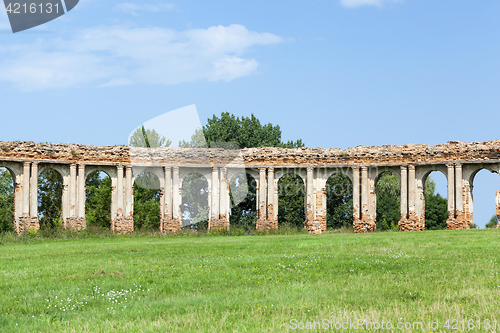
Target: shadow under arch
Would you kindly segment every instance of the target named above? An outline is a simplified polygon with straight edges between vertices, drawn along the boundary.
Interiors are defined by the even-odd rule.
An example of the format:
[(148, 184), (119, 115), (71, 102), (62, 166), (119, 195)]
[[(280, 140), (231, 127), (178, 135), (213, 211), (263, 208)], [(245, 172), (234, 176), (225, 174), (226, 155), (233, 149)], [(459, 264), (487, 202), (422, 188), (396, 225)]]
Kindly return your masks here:
[(428, 171), (422, 178), (424, 193), (424, 197), (425, 225), (425, 229), (430, 230), (441, 230), (446, 229), (448, 217), (448, 203), (447, 192), (444, 197), (439, 193), (436, 192), (436, 184), (435, 179), (440, 178), (444, 178), (444, 180), (447, 184), (447, 176), (444, 170), (437, 169)]
[(353, 186), (351, 178), (343, 173), (339, 172), (333, 174), (328, 178), (326, 183), (327, 217), (327, 227), (337, 229), (343, 227), (352, 227), (353, 223)]
[(111, 177), (105, 170), (95, 170), (88, 174), (85, 180), (85, 215), (87, 226), (96, 226), (109, 229), (111, 225), (111, 197), (112, 193), (111, 186)]
[(230, 226), (242, 226), (247, 230), (256, 229), (257, 213), (257, 200), (256, 195), (257, 183), (255, 178), (249, 173), (245, 173), (241, 172), (232, 176), (229, 182), (230, 186), (230, 199), (231, 205)]
[(210, 209), (209, 202), (209, 183), (206, 177), (200, 173), (196, 172), (192, 172), (183, 177), (181, 183), (181, 194), (182, 198), (181, 209), (181, 213), (182, 227), (191, 226), (197, 229), (207, 229)]
[(63, 216), (63, 180), (64, 174), (54, 166), (48, 164), (41, 167), (38, 174), (38, 215), (40, 227), (42, 229), (52, 229), (61, 227), (64, 225)]
[(401, 187), (400, 176), (396, 173), (390, 170), (383, 171), (375, 178), (376, 208), (376, 226), (378, 230), (398, 230), (399, 228), (398, 224), (401, 218), (401, 211), (400, 213), (401, 206), (400, 202), (401, 192)]
[(134, 229), (142, 229), (159, 230), (161, 219), (160, 198), (161, 194), (160, 185), (160, 178), (153, 172), (146, 169), (135, 177), (133, 190), (134, 192), (134, 203), (133, 207), (134, 225)]
[(500, 211), (496, 203), (496, 194), (500, 189), (500, 172), (493, 168), (486, 166), (480, 166), (478, 169), (471, 172), (469, 177), (466, 176), (465, 184), (468, 182), (469, 190), (465, 189), (464, 204), (468, 204), (465, 210), (469, 212), (466, 217), (470, 222), (472, 228), (492, 227), (492, 223), (498, 215)]
[(293, 172), (295, 173), (285, 173), (279, 177), (277, 182), (278, 186), (278, 226), (285, 224), (299, 228), (304, 228), (306, 215), (305, 208), (306, 210), (305, 197), (305, 183), (303, 178), (300, 174)]
[(15, 227), (15, 193), (14, 195), (15, 183), (14, 185), (15, 176), (14, 171), (7, 167), (0, 167), (0, 232), (14, 231)]

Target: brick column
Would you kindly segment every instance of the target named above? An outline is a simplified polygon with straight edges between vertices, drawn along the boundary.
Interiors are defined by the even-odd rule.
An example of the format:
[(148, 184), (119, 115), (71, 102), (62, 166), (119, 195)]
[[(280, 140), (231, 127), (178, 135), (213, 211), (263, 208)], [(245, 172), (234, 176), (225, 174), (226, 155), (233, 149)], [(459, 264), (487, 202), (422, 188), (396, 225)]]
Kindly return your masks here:
[(462, 165), (456, 162), (455, 167), (455, 221), (455, 229), (470, 229), (470, 224), (473, 222), (467, 220), (465, 215), (464, 204), (464, 193), (463, 180)]
[(454, 165), (452, 164), (447, 164), (447, 180), (448, 186), (447, 184), (448, 199), (447, 197), (448, 203), (448, 217), (447, 224), (449, 228), (451, 223), (452, 224), (453, 224), (455, 220), (455, 182)]
[(211, 188), (211, 192), (210, 198), (211, 204), (210, 215), (208, 225), (208, 229), (217, 228), (219, 224), (220, 216), (220, 201), (219, 188), (220, 184), (219, 179), (219, 167), (212, 167)]
[(162, 221), (162, 232), (177, 232), (182, 230), (182, 224), (180, 207), (181, 203), (181, 192), (179, 174), (179, 167), (165, 167), (165, 214)]
[(362, 166), (361, 169), (361, 219), (357, 221), (354, 221), (354, 231), (357, 233), (363, 233), (372, 232), (376, 229), (375, 216), (369, 213), (374, 209), (370, 206), (373, 206), (376, 202), (374, 197), (376, 193), (371, 193), (371, 184), (370, 180), (368, 176), (368, 166)]
[(19, 214), (16, 231), (21, 234), (32, 229), (36, 230), (40, 229), (37, 213), (38, 209), (37, 193), (38, 187), (38, 165), (35, 161), (32, 165), (30, 162), (24, 162), (23, 166), (22, 185), (20, 189), (18, 186), (17, 190), (21, 190), (22, 194), (22, 214)]
[(85, 178), (85, 164), (80, 164), (78, 165), (77, 188), (77, 206), (78, 204), (77, 215), (78, 219), (77, 230), (86, 229), (85, 204), (86, 197)]
[(359, 168), (358, 166), (354, 166), (352, 167), (353, 177), (353, 219), (354, 223), (359, 222), (361, 216), (360, 205), (361, 198), (360, 197), (360, 175)]
[[(499, 220), (500, 220), (500, 191), (497, 191), (496, 194), (496, 215)], [(498, 229), (500, 227), (500, 223), (498, 223), (497, 226)]]
[[(126, 189), (127, 184), (127, 180), (124, 176), (124, 165), (118, 165), (117, 168), (116, 191), (116, 216), (114, 220), (112, 220), (112, 230), (121, 233), (126, 233), (134, 231), (133, 217), (128, 217), (127, 214), (126, 209), (127, 193), (130, 201), (131, 189), (129, 193)], [(131, 184), (131, 170), (125, 170), (128, 175), (129, 179), (128, 180)], [(130, 209), (133, 209), (131, 204)]]
[(401, 187), (400, 208), (400, 212), (401, 216), (399, 225), (401, 226), (406, 224), (406, 223), (408, 219), (408, 171), (407, 166), (400, 166), (401, 178)]
[(278, 225), (277, 216), (275, 213), (275, 207), (277, 204), (275, 201), (275, 189), (274, 168), (272, 167), (268, 168), (267, 183), (268, 190), (267, 195), (267, 224), (266, 228), (269, 230), (278, 230)]
[(257, 222), (256, 229), (260, 231), (261, 230), (265, 230), (267, 227), (267, 212), (266, 205), (267, 207), (266, 200), (267, 191), (266, 174), (266, 168), (259, 168), (259, 175), (258, 192), (257, 215)]

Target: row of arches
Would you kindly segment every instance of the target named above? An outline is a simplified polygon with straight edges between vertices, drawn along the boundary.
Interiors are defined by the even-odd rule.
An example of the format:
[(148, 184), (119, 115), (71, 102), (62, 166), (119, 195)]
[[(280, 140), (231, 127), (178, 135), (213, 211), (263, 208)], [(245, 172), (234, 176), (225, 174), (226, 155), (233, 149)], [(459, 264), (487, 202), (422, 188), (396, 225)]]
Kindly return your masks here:
[[(134, 220), (135, 228), (140, 229), (144, 228), (157, 229), (160, 223), (160, 201), (159, 178), (153, 173), (145, 171), (136, 177), (134, 189)], [(111, 223), (111, 178), (105, 171), (95, 170), (86, 175), (85, 184), (86, 216), (87, 224), (108, 228)], [(182, 197), (181, 210), (183, 225), (193, 225), (197, 228), (206, 227), (209, 211), (209, 185), (205, 176), (197, 173), (191, 173), (182, 178)], [(235, 175), (230, 179), (231, 187), (230, 197), (231, 203), (230, 223), (234, 225), (238, 224), (246, 228), (255, 228), (257, 213), (257, 184), (254, 176), (248, 173)], [(303, 227), (305, 218), (305, 186), (303, 177), (296, 174), (283, 174), (278, 181), (278, 224), (286, 224), (297, 227)], [(327, 204), (327, 227), (338, 228), (351, 226), (353, 221), (352, 181), (346, 174), (333, 174), (328, 179), (326, 188)], [(377, 216), (377, 230), (396, 229), (400, 218), (400, 175), (387, 171), (381, 173), (375, 181)], [(41, 171), (38, 181), (38, 194), (39, 220), (42, 227), (55, 227), (62, 223), (61, 217), (62, 207), (62, 175), (56, 170), (49, 167)], [(446, 225), (447, 213), (446, 177), (443, 171), (439, 170), (427, 173), (423, 178), (424, 185), (426, 229), (444, 229)], [(481, 199), (475, 208), (475, 215), (482, 219), (474, 219), (479, 226), (483, 226), (495, 211), (494, 199), (485, 205), (483, 190), (486, 186), (490, 191), (500, 187), (499, 178), (484, 171), (478, 170), (471, 175), (470, 183), (472, 196)], [(13, 225), (14, 213), (14, 175), (11, 169), (0, 168), (0, 230), (8, 230)], [(473, 185), (475, 181), (482, 186), (477, 188)]]

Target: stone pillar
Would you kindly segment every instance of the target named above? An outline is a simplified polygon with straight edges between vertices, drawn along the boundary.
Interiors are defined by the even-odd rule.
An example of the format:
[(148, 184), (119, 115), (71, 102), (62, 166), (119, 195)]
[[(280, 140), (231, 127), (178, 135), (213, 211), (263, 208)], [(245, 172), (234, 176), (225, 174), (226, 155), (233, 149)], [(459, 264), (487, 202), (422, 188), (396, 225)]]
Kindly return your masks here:
[(31, 166), (30, 187), (30, 217), (33, 219), (38, 219), (38, 164), (37, 162), (33, 162)]
[(415, 166), (413, 165), (409, 165), (408, 168), (408, 220), (412, 221), (416, 221), (416, 183)]
[(129, 164), (125, 168), (125, 217), (128, 219), (133, 219), (133, 186), (134, 186), (132, 178), (132, 168)]
[(315, 202), (314, 183), (314, 168), (308, 166), (306, 176), (306, 217), (305, 226), (308, 231), (315, 234), (322, 234), (322, 227), (320, 222), (316, 220)]
[(117, 218), (117, 178), (115, 177), (111, 177), (111, 229), (114, 233), (115, 229), (115, 224), (114, 222)]
[(36, 230), (40, 229), (37, 213), (38, 207), (37, 194), (38, 196), (38, 164), (35, 162), (32, 164), (28, 162), (24, 162), (23, 166), (22, 185), (17, 191), (21, 190), (22, 196), (17, 196), (17, 198), (22, 197), (22, 212), (19, 216), (16, 223), (16, 231), (20, 234), (27, 232), (32, 229)]
[(256, 229), (260, 231), (261, 230), (265, 230), (267, 227), (267, 214), (266, 205), (267, 207), (266, 200), (267, 189), (266, 176), (266, 168), (259, 168), (259, 178), (258, 191), (257, 216)]
[(217, 229), (219, 225), (220, 215), (220, 201), (219, 188), (220, 184), (219, 179), (219, 167), (212, 167), (211, 188), (211, 194), (210, 199), (211, 203), (210, 216), (208, 224), (208, 229), (211, 230), (212, 228)]
[(401, 180), (401, 185), (400, 208), (400, 213), (401, 215), (399, 225), (401, 230), (403, 230), (408, 220), (408, 173), (407, 166), (400, 166)]
[[(70, 167), (70, 171), (69, 192), (69, 218), (73, 218), (76, 217), (76, 194), (77, 172), (77, 168), (76, 164), (71, 164)], [(71, 230), (71, 225), (70, 228)]]
[(162, 232), (177, 232), (182, 230), (182, 224), (180, 207), (181, 203), (181, 192), (179, 174), (179, 167), (165, 167), (165, 200), (166, 204), (165, 211), (165, 215), (162, 222)]
[(124, 213), (124, 201), (123, 194), (124, 196), (123, 186), (124, 174), (122, 165), (118, 165), (117, 168), (117, 218), (120, 219), (123, 217)]
[(78, 197), (77, 188), (77, 164), (71, 164), (70, 167), (69, 185), (68, 183), (69, 188), (67, 196), (68, 206), (68, 214), (65, 219), (65, 228), (71, 230), (81, 230), (82, 228), (80, 218), (77, 217), (77, 201)]
[(462, 165), (458, 162), (455, 166), (455, 225), (455, 229), (470, 229), (470, 223), (473, 222), (466, 219), (464, 208), (464, 194), (463, 180)]
[(22, 232), (20, 228), (21, 228), (22, 224), (22, 199), (23, 195), (22, 190), (22, 174), (18, 175), (16, 175), (16, 179), (14, 185), (14, 214), (15, 218), (14, 223), (14, 229), (16, 233), (21, 234)]
[[(127, 193), (130, 199), (131, 189), (129, 193), (126, 190), (127, 181), (124, 176), (124, 165), (118, 165), (117, 168), (116, 193), (116, 216), (114, 220), (112, 220), (112, 230), (121, 233), (126, 233), (134, 231), (133, 217), (128, 217), (127, 214), (126, 207)], [(130, 177), (129, 181), (131, 184), (131, 168), (130, 171), (126, 170), (127, 173), (129, 173), (128, 177)], [(130, 208), (132, 211), (132, 204)]]
[(278, 203), (275, 203), (275, 187), (274, 170), (273, 166), (268, 169), (267, 186), (268, 184), (267, 201), (267, 224), (266, 228), (269, 230), (278, 230), (278, 225), (277, 216), (275, 213), (275, 205)]
[(70, 177), (69, 175), (65, 175), (63, 176), (62, 177), (62, 214), (63, 228), (68, 229), (70, 226), (71, 221), (67, 219), (70, 217), (70, 194), (69, 190), (70, 186)]
[[(370, 210), (373, 203), (370, 205), (370, 199), (375, 200), (376, 197), (374, 193), (370, 193), (371, 187), (370, 181), (368, 175), (368, 166), (362, 166), (361, 169), (361, 216), (360, 220), (354, 222), (354, 231), (357, 233), (363, 233), (372, 232), (376, 229), (375, 216), (370, 214)], [(374, 202), (376, 205), (376, 201)]]
[(229, 219), (230, 215), (230, 206), (229, 185), (227, 177), (227, 167), (221, 167), (220, 170), (220, 187), (219, 185), (220, 191), (220, 219), (221, 223), (220, 228), (227, 229), (227, 231), (230, 227)]
[[(496, 215), (499, 220), (500, 220), (500, 191), (497, 191), (496, 194)], [(500, 221), (497, 225), (497, 229), (498, 228), (500, 227)]]
[(353, 219), (354, 223), (360, 222), (359, 221), (361, 217), (360, 204), (360, 177), (359, 168), (358, 166), (354, 166), (353, 168), (352, 166), (353, 176)]
[[(163, 194), (164, 198), (163, 203), (163, 214), (160, 227), (161, 232), (171, 232), (180, 230), (180, 226), (176, 223), (173, 222), (173, 197), (174, 193), (173, 190), (172, 171), (172, 167), (164, 167), (164, 189)], [(177, 172), (178, 175), (178, 169)]]
[(85, 205), (86, 196), (85, 179), (85, 164), (78, 164), (77, 191), (77, 207), (78, 205), (77, 214), (78, 221), (77, 224), (77, 230), (81, 230), (86, 228)]
[(23, 217), (29, 217), (30, 201), (29, 202), (30, 196), (30, 163), (28, 162), (24, 162), (23, 167), (23, 185), (22, 189), (23, 193), (23, 209), (22, 213)]
[(449, 229), (450, 225), (454, 223), (455, 219), (455, 182), (454, 165), (452, 164), (447, 164), (447, 183), (448, 183), (447, 187), (448, 197), (447, 195), (448, 205), (448, 218), (447, 225)]

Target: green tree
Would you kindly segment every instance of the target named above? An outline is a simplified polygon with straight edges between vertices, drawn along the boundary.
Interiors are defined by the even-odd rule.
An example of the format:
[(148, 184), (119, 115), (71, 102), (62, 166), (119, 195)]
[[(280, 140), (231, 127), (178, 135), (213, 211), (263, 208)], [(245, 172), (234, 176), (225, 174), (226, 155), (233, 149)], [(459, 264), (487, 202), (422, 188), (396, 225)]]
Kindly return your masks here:
[(208, 200), (208, 182), (204, 176), (196, 173), (194, 173), (185, 177), (182, 183), (182, 202), (181, 207), (183, 226), (194, 222), (198, 228), (206, 228), (208, 224), (209, 205)]
[(397, 229), (397, 227), (401, 217), (400, 208), (400, 181), (398, 176), (389, 172), (384, 172), (379, 178), (376, 184), (376, 196), (377, 208), (376, 206), (377, 215), (376, 222), (378, 230), (384, 230)]
[(86, 178), (86, 217), (87, 225), (99, 226), (103, 228), (110, 228), (111, 222), (111, 180), (106, 174), (98, 171), (94, 171)]
[(353, 220), (353, 198), (352, 183), (348, 176), (341, 174), (335, 174), (328, 179), (326, 187), (327, 195), (327, 227), (332, 228), (339, 228), (352, 226)]
[[(146, 180), (148, 187), (143, 186), (134, 186), (134, 228), (139, 229), (159, 229), (161, 217), (160, 210), (160, 193), (159, 186), (160, 186), (158, 178), (154, 174), (147, 172), (143, 172), (136, 178), (141, 179), (143, 185)], [(137, 179), (135, 184), (137, 185)]]
[(0, 232), (13, 231), (14, 215), (14, 191), (13, 180), (9, 171), (7, 170), (0, 170)]
[(442, 197), (439, 193), (435, 193), (436, 184), (430, 175), (426, 178), (425, 187), (425, 228), (428, 230), (439, 230), (446, 229), (446, 222), (448, 217), (447, 208), (447, 199)]
[[(228, 148), (232, 149), (260, 147), (273, 147), (296, 148), (305, 146), (301, 140), (284, 142), (281, 141), (281, 130), (279, 126), (274, 126), (269, 123), (263, 125), (253, 114), (249, 117), (237, 117), (227, 112), (223, 112), (220, 117), (215, 115), (207, 120), (207, 124), (193, 134), (190, 141), (181, 141), (178, 146), (187, 148), (208, 147), (226, 147), (222, 143), (229, 143)], [(248, 188), (248, 196), (236, 206), (235, 199), (240, 194), (229, 192), (232, 204), (230, 222), (234, 224), (242, 225), (248, 228), (255, 227), (256, 221), (256, 188), (255, 181), (252, 177), (247, 175), (246, 179)], [(303, 217), (301, 223), (297, 222), (300, 216), (304, 215), (303, 208), (301, 213), (294, 214), (289, 211), (302, 205), (300, 197), (286, 196), (282, 193), (279, 199), (280, 210), (279, 221), (297, 225), (304, 222)], [(285, 176), (280, 182), (282, 187), (288, 188), (297, 187), (296, 180)], [(204, 209), (196, 207), (186, 208), (192, 203), (198, 202), (193, 198), (189, 197), (191, 190), (183, 193), (183, 201), (185, 197), (185, 209)], [(240, 180), (245, 178), (238, 176), (229, 181), (233, 183), (240, 181), (241, 190), (243, 186)], [(183, 182), (191, 182), (193, 175), (188, 175)], [(193, 195), (198, 195), (195, 190)]]
[(305, 187), (301, 177), (293, 174), (286, 174), (279, 179), (278, 188), (278, 223), (292, 225), (298, 228), (304, 227), (305, 217)]
[(495, 215), (493, 215), (490, 220), (485, 226), (487, 228), (496, 228), (498, 224), (499, 221), (497, 216)]
[(134, 131), (130, 137), (129, 142), (129, 146), (136, 147), (152, 148), (161, 147), (169, 147), (173, 141), (167, 139), (163, 136), (162, 136), (153, 129), (145, 129), (143, 125), (142, 127), (138, 128)]
[(58, 172), (52, 169), (48, 169), (42, 172), (38, 178), (38, 211), (40, 227), (44, 229), (53, 229), (62, 225), (62, 178)]

